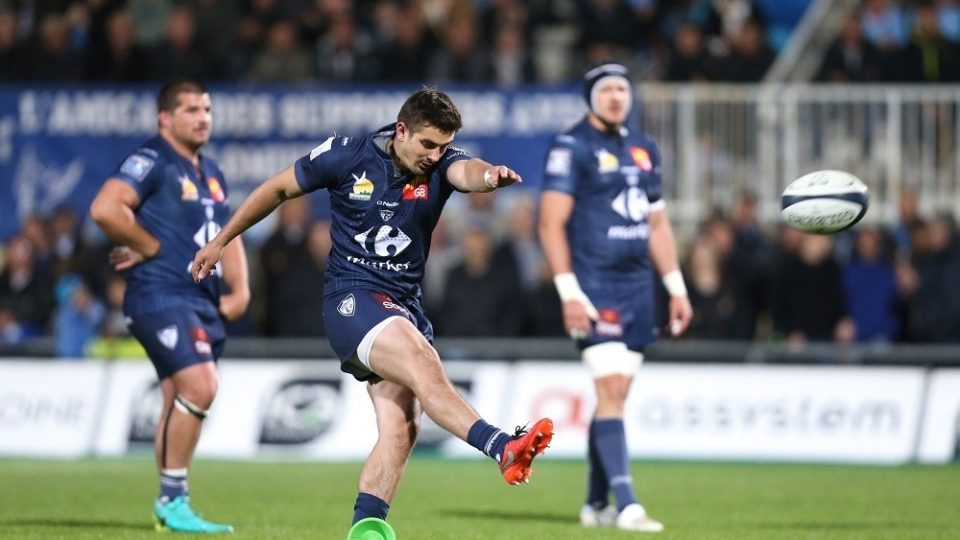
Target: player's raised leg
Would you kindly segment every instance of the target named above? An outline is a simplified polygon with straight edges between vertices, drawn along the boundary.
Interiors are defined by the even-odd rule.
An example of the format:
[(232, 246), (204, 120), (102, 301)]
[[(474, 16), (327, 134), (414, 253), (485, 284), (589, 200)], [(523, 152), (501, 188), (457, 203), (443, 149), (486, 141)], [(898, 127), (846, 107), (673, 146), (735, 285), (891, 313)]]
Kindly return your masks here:
[(374, 343), (369, 360), (372, 371), (381, 377), (411, 389), (418, 399), (427, 415), (441, 427), (497, 461), (506, 481), (511, 484), (527, 482), (532, 471), (530, 466), (533, 459), (547, 448), (554, 432), (551, 419), (541, 419), (528, 430), (519, 430), (512, 436), (486, 422), (457, 392), (445, 374), (437, 351), (407, 319), (397, 318), (385, 327)]

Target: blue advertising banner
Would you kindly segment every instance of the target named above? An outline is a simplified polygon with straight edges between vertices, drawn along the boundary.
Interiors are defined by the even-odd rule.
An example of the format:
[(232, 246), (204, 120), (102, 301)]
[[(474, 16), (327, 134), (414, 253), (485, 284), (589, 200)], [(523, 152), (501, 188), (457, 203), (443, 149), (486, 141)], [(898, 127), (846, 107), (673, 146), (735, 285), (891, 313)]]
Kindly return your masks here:
[[(118, 87), (0, 87), (0, 242), (19, 230), (21, 220), (32, 214), (45, 215), (66, 204), (84, 216), (101, 183), (128, 155), (156, 131), (155, 86)], [(231, 187), (231, 202), (237, 205), (248, 192), (335, 132), (355, 135), (372, 131), (394, 120), (400, 106), (413, 87), (367, 87), (315, 90), (310, 88), (223, 86), (211, 87), (214, 119), (213, 137), (205, 151), (217, 159)], [(449, 92), (461, 111), (465, 126), (456, 144), (493, 163), (506, 164), (520, 172), (527, 186), (538, 186), (543, 159), (552, 136), (577, 120), (586, 111), (581, 95), (574, 89), (539, 88), (505, 91), (491, 87), (452, 88)]]

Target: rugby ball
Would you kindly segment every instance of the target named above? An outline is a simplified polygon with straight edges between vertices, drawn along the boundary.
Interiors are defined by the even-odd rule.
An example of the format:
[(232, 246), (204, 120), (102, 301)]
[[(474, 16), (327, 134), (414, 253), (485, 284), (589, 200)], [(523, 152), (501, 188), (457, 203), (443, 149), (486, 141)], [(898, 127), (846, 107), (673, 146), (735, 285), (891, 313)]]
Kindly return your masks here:
[(835, 170), (822, 170), (807, 174), (793, 181), (787, 186), (782, 195), (782, 216), (787, 224), (804, 232), (816, 234), (832, 234), (845, 230), (860, 221), (867, 211), (869, 199), (868, 187), (859, 178), (847, 172)]

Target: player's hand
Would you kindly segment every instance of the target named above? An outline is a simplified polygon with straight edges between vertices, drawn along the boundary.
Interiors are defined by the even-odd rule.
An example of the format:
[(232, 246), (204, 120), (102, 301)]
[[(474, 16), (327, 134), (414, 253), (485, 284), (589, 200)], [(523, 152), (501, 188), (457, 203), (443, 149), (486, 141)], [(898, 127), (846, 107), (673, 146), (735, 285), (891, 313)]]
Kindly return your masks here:
[(219, 312), (224, 319), (231, 322), (240, 318), (246, 311), (249, 304), (250, 298), (249, 292), (245, 293), (234, 293), (224, 294), (220, 296), (219, 307)]
[(670, 298), (669, 307), (669, 322), (668, 326), (671, 336), (677, 337), (683, 334), (689, 326), (692, 319), (693, 311), (688, 296), (676, 296)]
[(592, 333), (592, 325), (591, 321), (599, 319), (599, 315), (596, 309), (588, 298), (585, 297), (581, 300), (568, 300), (563, 303), (563, 311), (564, 323), (567, 334), (573, 339), (578, 340), (586, 339)]
[(503, 165), (499, 165), (491, 168), (484, 173), (484, 181), (487, 186), (493, 189), (500, 188), (522, 182), (522, 178), (513, 170)]
[(224, 247), (214, 242), (209, 242), (195, 254), (195, 258), (191, 266), (191, 272), (195, 283), (199, 283), (203, 279), (213, 272), (217, 264), (221, 259)]
[(110, 252), (108, 257), (109, 263), (116, 271), (124, 271), (137, 265), (149, 258), (137, 251), (126, 246), (119, 246), (113, 248)]

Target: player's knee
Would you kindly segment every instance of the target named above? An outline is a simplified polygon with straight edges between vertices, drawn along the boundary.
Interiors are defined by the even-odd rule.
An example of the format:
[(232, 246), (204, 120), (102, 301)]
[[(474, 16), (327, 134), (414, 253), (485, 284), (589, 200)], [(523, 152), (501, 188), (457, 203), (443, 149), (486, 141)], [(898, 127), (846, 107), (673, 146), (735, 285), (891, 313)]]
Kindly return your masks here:
[(200, 405), (196, 402), (189, 399), (185, 396), (181, 394), (177, 394), (174, 399), (174, 405), (175, 409), (182, 413), (193, 417), (203, 421), (207, 416), (209, 411), (209, 407), (212, 400), (206, 406)]

